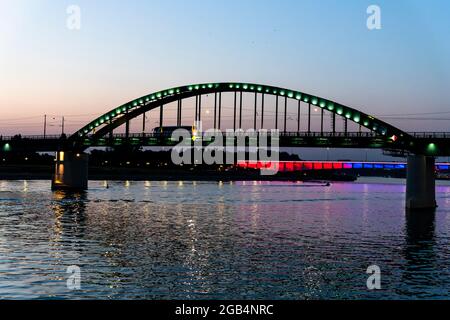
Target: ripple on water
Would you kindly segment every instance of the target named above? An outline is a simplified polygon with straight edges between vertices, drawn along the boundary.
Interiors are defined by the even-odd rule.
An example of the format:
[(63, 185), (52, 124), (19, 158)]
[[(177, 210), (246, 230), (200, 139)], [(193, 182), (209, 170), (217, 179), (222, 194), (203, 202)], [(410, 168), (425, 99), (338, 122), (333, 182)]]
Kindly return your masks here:
[[(51, 193), (47, 182), (28, 182), (25, 191), (22, 182), (3, 181), (0, 188), (0, 298), (13, 299), (305, 299), (367, 299), (448, 298), (449, 278), (448, 262), (450, 204), (444, 200), (435, 215), (430, 218), (408, 218), (404, 211), (404, 185), (383, 183), (335, 184), (329, 187), (317, 186), (307, 187), (294, 183), (229, 184), (203, 183), (111, 183), (108, 190), (93, 181), (91, 191), (82, 194)], [(367, 266), (378, 264), (382, 270), (382, 292), (371, 292), (366, 289)], [(67, 266), (78, 265), (82, 271), (82, 290), (73, 292), (67, 289)], [(445, 199), (450, 193), (450, 187), (438, 187), (438, 199)]]

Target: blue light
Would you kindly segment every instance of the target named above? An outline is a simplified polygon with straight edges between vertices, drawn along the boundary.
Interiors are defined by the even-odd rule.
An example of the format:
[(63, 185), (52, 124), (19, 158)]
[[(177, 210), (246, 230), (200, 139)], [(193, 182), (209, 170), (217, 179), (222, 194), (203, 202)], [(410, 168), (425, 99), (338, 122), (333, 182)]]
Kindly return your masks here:
[(373, 169), (373, 164), (364, 164), (364, 168), (367, 169)]
[(353, 169), (362, 169), (363, 168), (363, 164), (361, 163), (354, 163), (353, 165)]

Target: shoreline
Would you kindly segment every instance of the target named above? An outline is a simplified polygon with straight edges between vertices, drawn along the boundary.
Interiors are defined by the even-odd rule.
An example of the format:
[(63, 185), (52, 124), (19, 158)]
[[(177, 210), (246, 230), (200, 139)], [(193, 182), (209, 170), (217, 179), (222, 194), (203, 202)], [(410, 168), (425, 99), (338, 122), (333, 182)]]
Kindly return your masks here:
[[(356, 175), (335, 173), (329, 172), (325, 173), (313, 172), (299, 172), (281, 173), (271, 176), (261, 176), (258, 171), (236, 170), (224, 171), (202, 170), (170, 169), (166, 168), (162, 169), (124, 168), (102, 168), (94, 167), (89, 169), (89, 181), (190, 181), (213, 181), (218, 182), (222, 181), (226, 182), (231, 181), (333, 181), (341, 181), (352, 182), (357, 180)], [(0, 180), (52, 180), (53, 169), (46, 166), (11, 166), (9, 167), (0, 167)]]

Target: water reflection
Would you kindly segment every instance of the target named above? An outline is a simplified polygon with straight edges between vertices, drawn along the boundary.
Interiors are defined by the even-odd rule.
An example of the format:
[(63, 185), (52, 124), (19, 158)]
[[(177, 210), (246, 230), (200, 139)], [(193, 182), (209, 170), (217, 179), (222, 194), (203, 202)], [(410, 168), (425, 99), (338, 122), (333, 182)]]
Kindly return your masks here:
[[(109, 190), (104, 188), (101, 181), (94, 183), (88, 193), (50, 192), (48, 183), (30, 181), (26, 192), (22, 182), (6, 182), (2, 184), (8, 191), (0, 192), (0, 298), (38, 298), (43, 297), (101, 299), (109, 298), (132, 299), (186, 299), (190, 298), (221, 299), (351, 299), (441, 297), (448, 295), (449, 279), (448, 268), (450, 237), (444, 221), (450, 205), (443, 201), (437, 212), (404, 214), (404, 186), (380, 184), (334, 184), (329, 187), (305, 187), (296, 183), (236, 183), (232, 184), (204, 183), (154, 182), (139, 183), (111, 182)], [(366, 287), (366, 268), (374, 263), (380, 265), (383, 273), (383, 292), (369, 292)], [(81, 292), (68, 291), (66, 287), (66, 268), (71, 265), (81, 266), (83, 278)]]
[(433, 276), (436, 271), (437, 258), (436, 253), (436, 209), (422, 210), (415, 211), (407, 210), (406, 214), (405, 239), (405, 244), (403, 253), (405, 260), (403, 267), (404, 272), (402, 278), (405, 283), (413, 287), (424, 286), (431, 287), (437, 285), (437, 279)]
[(55, 191), (53, 194), (52, 209), (55, 216), (55, 234), (60, 236), (66, 233), (81, 239), (84, 235), (86, 217), (86, 210), (87, 194), (83, 192)]
[(53, 232), (51, 235), (49, 245), (50, 253), (54, 260), (54, 265), (63, 265), (68, 263), (65, 260), (69, 254), (71, 259), (78, 259), (79, 255), (82, 250), (82, 246), (76, 241), (71, 241), (74, 239), (83, 239), (85, 235), (86, 223), (86, 202), (87, 200), (86, 193), (76, 193), (64, 191), (55, 191), (53, 195), (52, 203), (51, 207), (54, 214), (54, 221)]
[(436, 257), (435, 250), (436, 240), (435, 236), (436, 220), (436, 209), (431, 210), (411, 211), (407, 211), (406, 216), (406, 236), (405, 257), (408, 262), (408, 265), (414, 266), (414, 268), (418, 268), (432, 264)]
[(428, 246), (432, 247), (435, 243), (435, 237), (436, 209), (432, 209), (428, 210), (424, 210), (416, 211), (407, 210), (406, 215), (406, 236), (407, 244), (412, 247), (426, 243)]

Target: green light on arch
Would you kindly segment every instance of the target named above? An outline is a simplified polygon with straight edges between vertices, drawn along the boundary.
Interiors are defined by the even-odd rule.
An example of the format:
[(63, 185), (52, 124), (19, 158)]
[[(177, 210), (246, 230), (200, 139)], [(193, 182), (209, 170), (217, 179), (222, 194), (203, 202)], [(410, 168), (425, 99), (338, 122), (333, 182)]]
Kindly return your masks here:
[(91, 131), (102, 124), (107, 122), (113, 127), (115, 120), (128, 110), (132, 110), (138, 107), (144, 103), (150, 103), (154, 104), (161, 99), (166, 99), (169, 94), (172, 95), (176, 93), (185, 93), (189, 90), (193, 94), (193, 89), (207, 88), (211, 89), (216, 88), (221, 91), (229, 91), (223, 89), (228, 88), (243, 90), (243, 87), (246, 91), (250, 90), (254, 92), (262, 92), (275, 95), (289, 97), (289, 98), (319, 106), (323, 109), (327, 109), (331, 112), (335, 112), (340, 115), (352, 120), (357, 123), (363, 123), (366, 128), (373, 128), (380, 133), (384, 132), (388, 133), (390, 128), (386, 131), (385, 127), (379, 127), (375, 119), (369, 121), (369, 116), (362, 114), (357, 110), (337, 104), (317, 96), (308, 95), (301, 92), (270, 86), (247, 83), (207, 83), (203, 84), (191, 85), (169, 89), (148, 95), (133, 101), (95, 120), (78, 132), (78, 136), (86, 134), (86, 130)]

